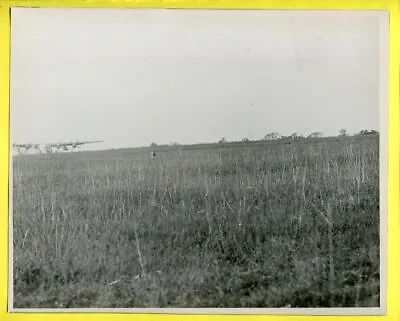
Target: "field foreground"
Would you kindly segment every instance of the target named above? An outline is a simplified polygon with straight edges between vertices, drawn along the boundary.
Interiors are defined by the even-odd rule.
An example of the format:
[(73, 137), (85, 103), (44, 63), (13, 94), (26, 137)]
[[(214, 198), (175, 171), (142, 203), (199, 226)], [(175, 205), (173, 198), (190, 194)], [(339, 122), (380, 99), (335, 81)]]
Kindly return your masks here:
[(55, 155), (20, 156), (14, 158), (13, 183), (14, 308), (153, 307), (333, 307), (379, 306), (379, 143), (377, 137), (362, 139), (318, 140), (311, 143), (263, 144), (242, 143), (235, 146), (221, 146), (199, 149), (172, 148), (157, 153), (157, 160), (151, 161), (148, 151), (124, 151), (86, 152)]

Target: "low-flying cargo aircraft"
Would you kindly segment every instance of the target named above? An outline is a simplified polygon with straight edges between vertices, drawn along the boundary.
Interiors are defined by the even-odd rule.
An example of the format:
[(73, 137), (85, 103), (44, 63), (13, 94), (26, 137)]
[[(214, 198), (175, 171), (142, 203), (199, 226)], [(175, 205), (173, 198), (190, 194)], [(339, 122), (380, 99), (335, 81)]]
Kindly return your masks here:
[(79, 150), (82, 145), (96, 143), (100, 143), (104, 141), (76, 141), (74, 142), (64, 142), (44, 144), (42, 148), (40, 145), (42, 144), (31, 144), (33, 143), (25, 144), (18, 144), (14, 143), (12, 146), (15, 151), (20, 154), (24, 154), (28, 152), (51, 153), (65, 151), (70, 151)]

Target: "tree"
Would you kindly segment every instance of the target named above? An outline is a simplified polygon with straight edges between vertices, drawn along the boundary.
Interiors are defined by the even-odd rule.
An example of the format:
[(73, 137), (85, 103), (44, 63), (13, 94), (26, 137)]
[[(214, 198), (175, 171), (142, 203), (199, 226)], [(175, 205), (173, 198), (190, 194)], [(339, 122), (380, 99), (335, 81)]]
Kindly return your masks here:
[(227, 142), (225, 138), (224, 137), (220, 139), (219, 142), (220, 143), (226, 143)]
[(339, 130), (339, 136), (348, 136), (347, 129), (343, 129), (345, 128)]
[(321, 138), (323, 137), (323, 133), (321, 132), (314, 132), (312, 133), (306, 137), (310, 138)]
[(248, 137), (244, 137), (243, 139), (242, 137), (242, 142), (249, 142), (250, 141)]
[(360, 131), (359, 134), (359, 135), (363, 136), (370, 135), (379, 135), (379, 132), (375, 130), (372, 130), (364, 129)]
[(273, 140), (281, 138), (282, 138), (284, 137), (280, 134), (276, 132), (271, 132), (273, 133), (270, 133), (266, 135), (265, 135), (263, 139), (266, 140)]
[(154, 148), (158, 145), (154, 142), (152, 142), (150, 145), (150, 147)]

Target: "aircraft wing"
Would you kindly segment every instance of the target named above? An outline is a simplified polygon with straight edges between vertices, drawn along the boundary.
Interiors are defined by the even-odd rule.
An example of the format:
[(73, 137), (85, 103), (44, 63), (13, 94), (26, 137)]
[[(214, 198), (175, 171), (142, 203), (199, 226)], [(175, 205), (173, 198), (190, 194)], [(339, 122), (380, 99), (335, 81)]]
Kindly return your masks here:
[(62, 146), (67, 146), (80, 145), (92, 143), (99, 143), (104, 141), (79, 141), (73, 142), (69, 141), (71, 142), (67, 142), (51, 143), (46, 145), (49, 146), (53, 147)]
[(77, 142), (74, 144), (80, 144), (78, 145), (83, 144), (98, 143), (104, 142), (102, 141), (83, 141), (81, 142)]

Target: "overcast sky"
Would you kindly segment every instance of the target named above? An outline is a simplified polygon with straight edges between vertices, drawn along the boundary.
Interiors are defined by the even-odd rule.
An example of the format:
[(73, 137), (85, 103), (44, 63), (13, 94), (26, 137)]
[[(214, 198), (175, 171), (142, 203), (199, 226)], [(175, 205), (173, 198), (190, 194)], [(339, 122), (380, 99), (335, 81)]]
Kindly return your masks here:
[(182, 143), (214, 142), (225, 136), (229, 140), (239, 140), (245, 136), (257, 140), (272, 131), (287, 135), (296, 132), (306, 135), (317, 130), (332, 136), (342, 127), (354, 132), (364, 128), (379, 128), (379, 95), (378, 15), (370, 12), (330, 12), (212, 11), (113, 9), (37, 9), (13, 8), (11, 39), (11, 127), (13, 141), (20, 143), (47, 143), (77, 140), (105, 140), (98, 148), (112, 148), (148, 145), (152, 142), (163, 143), (177, 142)]

